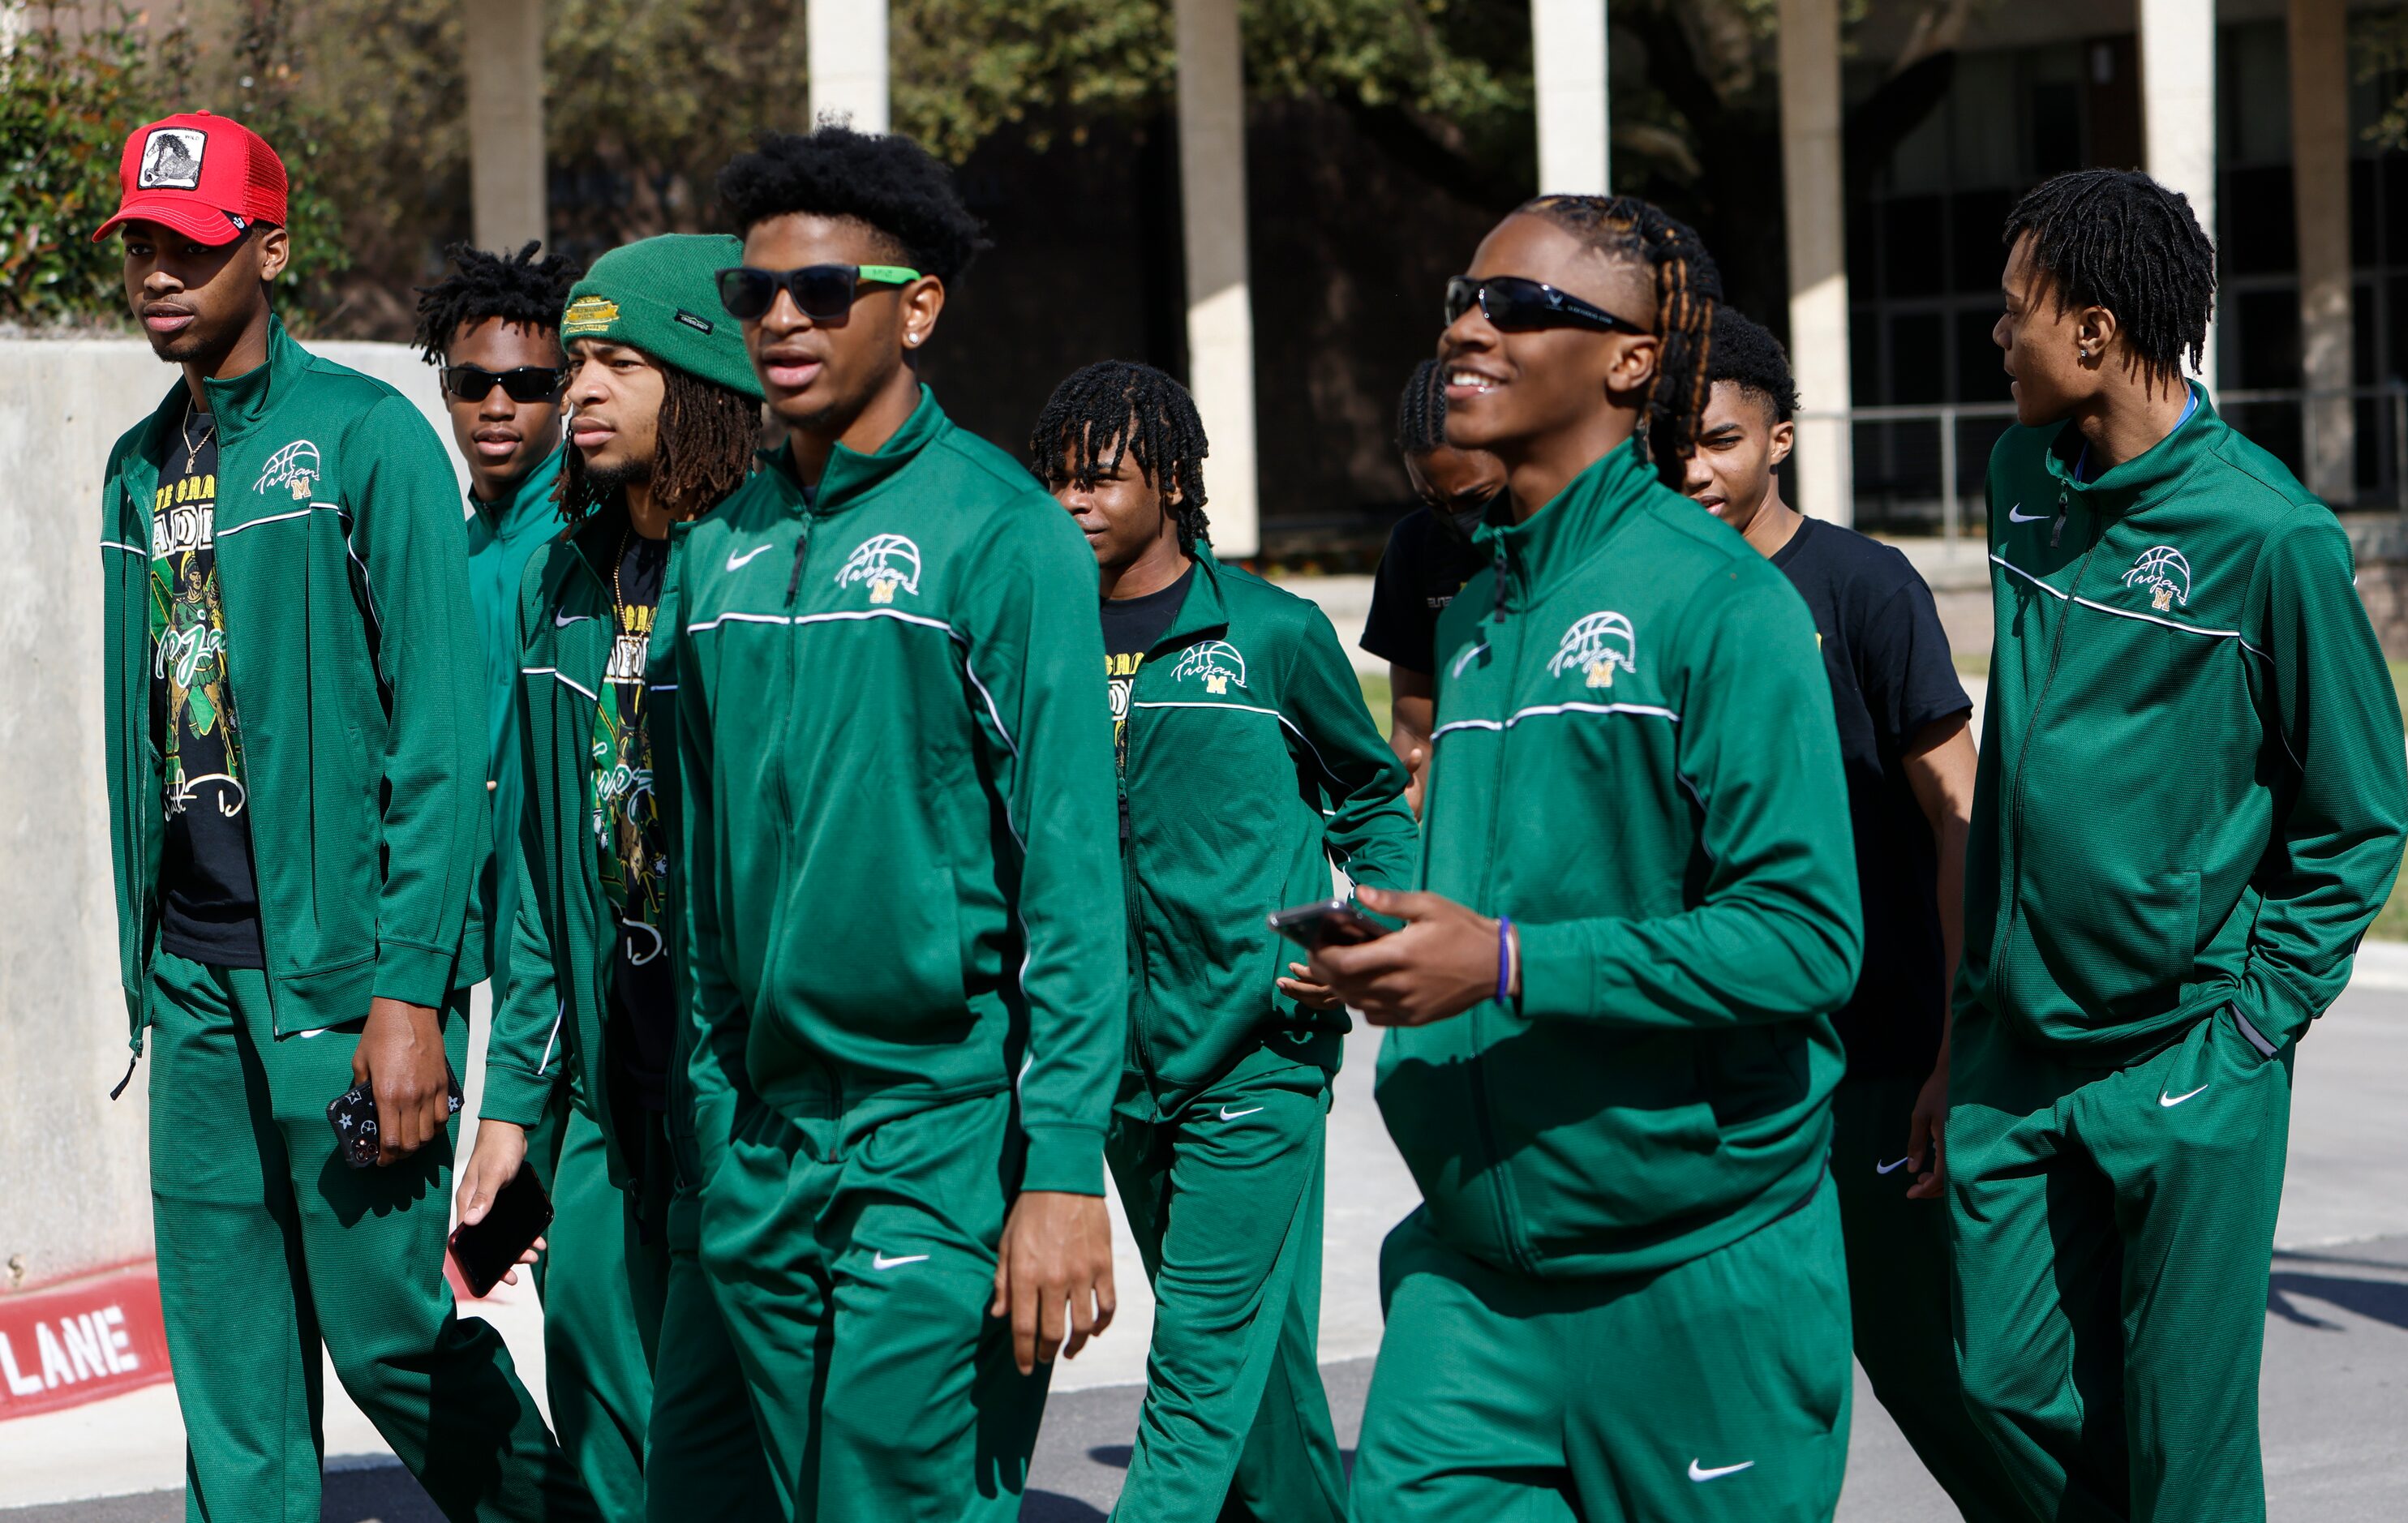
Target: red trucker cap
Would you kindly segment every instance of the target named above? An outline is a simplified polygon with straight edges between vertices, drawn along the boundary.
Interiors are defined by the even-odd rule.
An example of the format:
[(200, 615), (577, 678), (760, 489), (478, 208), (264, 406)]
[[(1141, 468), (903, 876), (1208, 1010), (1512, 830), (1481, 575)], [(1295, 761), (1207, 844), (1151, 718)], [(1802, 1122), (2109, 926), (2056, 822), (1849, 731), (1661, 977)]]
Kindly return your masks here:
[(222, 245), (245, 234), (254, 223), (284, 223), (287, 213), (287, 174), (280, 158), (265, 139), (235, 121), (202, 111), (178, 114), (136, 129), (128, 137), (121, 160), (122, 200), (119, 208), (93, 236), (98, 242), (128, 220), (156, 222), (208, 246)]

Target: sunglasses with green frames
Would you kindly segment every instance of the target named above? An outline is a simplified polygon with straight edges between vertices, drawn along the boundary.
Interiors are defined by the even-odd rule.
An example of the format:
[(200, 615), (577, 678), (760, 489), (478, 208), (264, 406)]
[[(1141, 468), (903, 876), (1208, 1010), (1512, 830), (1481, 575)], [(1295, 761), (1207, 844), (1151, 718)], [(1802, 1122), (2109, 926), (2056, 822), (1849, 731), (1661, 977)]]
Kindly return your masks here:
[(823, 326), (838, 326), (847, 322), (861, 283), (901, 285), (921, 278), (920, 271), (901, 266), (823, 264), (784, 270), (770, 270), (744, 265), (717, 271), (716, 280), (723, 307), (731, 316), (747, 323), (767, 314), (781, 289), (791, 295), (799, 312)]

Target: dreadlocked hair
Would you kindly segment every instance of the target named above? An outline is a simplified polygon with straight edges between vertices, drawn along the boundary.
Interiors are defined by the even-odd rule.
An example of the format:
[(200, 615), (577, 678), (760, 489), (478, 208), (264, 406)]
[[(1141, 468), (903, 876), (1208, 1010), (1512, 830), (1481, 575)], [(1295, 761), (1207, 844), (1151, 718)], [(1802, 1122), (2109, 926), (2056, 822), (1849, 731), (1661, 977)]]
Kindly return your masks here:
[(1706, 369), (1709, 384), (1728, 381), (1756, 398), (1768, 409), (1774, 423), (1791, 422), (1799, 401), (1788, 357), (1780, 343), (1769, 330), (1734, 308), (1726, 306), (1716, 310), (1713, 323), (1710, 362)]
[(2057, 312), (2097, 305), (2114, 313), (2128, 352), (2150, 380), (2179, 381), (2182, 357), (2200, 366), (2215, 293), (2215, 251), (2185, 196), (2138, 171), (2094, 169), (2061, 174), (2027, 193), (2012, 209), (2001, 238), (2009, 249), (2029, 232), (2033, 265), (2050, 279)]
[(1400, 453), (1409, 456), (1424, 456), (1445, 445), (1444, 426), (1446, 414), (1443, 369), (1438, 359), (1424, 359), (1415, 368), (1398, 400), (1395, 443)]
[(1173, 519), (1184, 550), (1210, 540), (1201, 462), (1209, 451), (1199, 413), (1189, 392), (1169, 375), (1149, 365), (1109, 360), (1082, 367), (1057, 387), (1037, 418), (1029, 440), (1030, 469), (1052, 491), (1069, 481), (1089, 490), (1130, 453), (1156, 489), (1161, 506)]
[[(761, 426), (761, 406), (754, 398), (677, 367), (663, 365), (664, 388), (650, 480), (653, 498), (678, 516), (691, 516), (712, 509), (740, 485), (752, 467)], [(586, 470), (581, 452), (568, 446), (553, 496), (563, 519), (574, 526), (611, 498), (616, 490), (595, 482)]]
[(418, 320), (414, 341), (427, 363), (438, 365), (462, 326), (492, 319), (531, 327), (557, 329), (569, 291), (583, 273), (582, 266), (557, 253), (537, 260), (540, 240), (530, 240), (513, 256), (474, 249), (464, 243), (449, 244), (444, 254), (458, 269), (434, 285), (416, 288)]
[(1696, 232), (1651, 203), (1638, 197), (1555, 194), (1537, 197), (1516, 208), (1516, 214), (1542, 217), (1611, 258), (1644, 263), (1650, 270), (1656, 301), (1655, 331), (1661, 341), (1657, 365), (1645, 401), (1643, 424), (1648, 455), (1664, 482), (1679, 490), (1687, 459), (1696, 453), (1698, 426), (1711, 390), (1707, 367), (1714, 310), (1722, 296), (1718, 269)]

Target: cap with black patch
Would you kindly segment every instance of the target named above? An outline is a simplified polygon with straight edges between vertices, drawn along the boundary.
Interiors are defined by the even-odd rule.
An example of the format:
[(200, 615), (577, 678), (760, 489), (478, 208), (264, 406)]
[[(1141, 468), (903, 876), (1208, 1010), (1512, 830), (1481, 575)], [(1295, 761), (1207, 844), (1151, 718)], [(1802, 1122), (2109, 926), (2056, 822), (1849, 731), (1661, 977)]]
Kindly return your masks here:
[(92, 237), (96, 242), (130, 221), (154, 222), (207, 246), (234, 242), (258, 222), (282, 225), (287, 216), (288, 181), (284, 165), (265, 139), (232, 119), (202, 111), (174, 115), (137, 128), (128, 136), (121, 159), (121, 205)]

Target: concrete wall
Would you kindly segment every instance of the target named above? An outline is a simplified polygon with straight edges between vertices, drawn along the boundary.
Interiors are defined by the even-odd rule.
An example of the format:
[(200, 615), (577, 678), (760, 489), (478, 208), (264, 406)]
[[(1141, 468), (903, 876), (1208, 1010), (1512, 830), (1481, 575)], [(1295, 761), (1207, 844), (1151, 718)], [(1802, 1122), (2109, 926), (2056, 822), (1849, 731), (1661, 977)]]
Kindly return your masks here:
[[(151, 409), (178, 378), (139, 341), (0, 339), (0, 1293), (150, 1253), (145, 1073), (112, 1105), (107, 1095), (126, 1070), (126, 1021), (118, 984), (114, 907), (102, 766), (98, 497), (102, 469), (113, 439)], [(334, 343), (320, 352), (402, 387), (448, 437), (432, 370), (402, 345)]]

